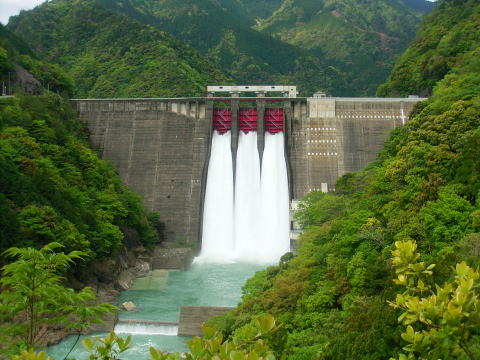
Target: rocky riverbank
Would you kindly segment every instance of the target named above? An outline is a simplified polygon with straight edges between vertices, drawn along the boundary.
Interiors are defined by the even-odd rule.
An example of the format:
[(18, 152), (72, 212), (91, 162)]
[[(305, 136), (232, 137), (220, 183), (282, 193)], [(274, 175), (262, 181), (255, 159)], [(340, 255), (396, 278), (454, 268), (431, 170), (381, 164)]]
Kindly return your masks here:
[[(110, 257), (97, 260), (85, 266), (78, 266), (65, 280), (65, 286), (78, 290), (86, 286), (92, 287), (97, 295), (97, 303), (107, 302), (119, 307), (118, 300), (121, 291), (129, 290), (136, 278), (147, 276), (152, 270), (161, 269), (172, 269), (187, 270), (193, 260), (193, 253), (191, 248), (172, 248), (164, 245), (160, 245), (152, 249), (147, 249), (142, 246), (120, 247)], [(59, 342), (73, 333), (61, 326), (45, 329), (40, 342), (40, 346), (48, 346)], [(100, 332), (109, 332), (113, 330), (118, 319), (118, 313), (108, 314), (102, 319), (104, 323), (94, 324), (83, 334), (88, 334)]]

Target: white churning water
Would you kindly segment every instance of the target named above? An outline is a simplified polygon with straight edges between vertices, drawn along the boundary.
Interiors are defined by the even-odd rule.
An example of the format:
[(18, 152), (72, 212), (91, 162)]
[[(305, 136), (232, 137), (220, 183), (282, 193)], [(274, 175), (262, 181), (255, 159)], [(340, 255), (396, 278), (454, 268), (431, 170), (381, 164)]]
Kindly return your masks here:
[(201, 254), (197, 261), (202, 262), (230, 262), (233, 256), (233, 174), (233, 170), (231, 148), (231, 131), (221, 135), (215, 130), (212, 139), (210, 160), (208, 167), (208, 175), (205, 196), (203, 216), (203, 230), (202, 237), (203, 241)]
[(257, 146), (257, 132), (240, 133), (237, 154), (236, 168), (235, 189), (234, 216), (234, 255), (235, 259), (255, 262), (257, 258), (259, 243), (259, 231), (261, 223), (260, 214), (261, 216), (260, 202), (261, 198), (260, 185), (260, 161)]
[(145, 322), (132, 323), (134, 322), (124, 323), (121, 322), (116, 325), (114, 329), (115, 333), (120, 334), (145, 335), (156, 335), (173, 336), (177, 336), (178, 332), (178, 324), (172, 324), (160, 323), (156, 324), (152, 323), (143, 323)]
[(235, 188), (234, 190), (230, 143), (232, 134), (219, 135), (216, 131), (213, 136), (205, 197), (203, 222), (202, 251), (196, 262), (224, 262), (239, 261), (263, 263), (275, 263), (289, 248), (289, 200), (287, 170), (284, 152), (284, 134), (280, 133), (273, 135), (266, 132), (262, 168), (260, 172), (260, 162), (257, 146), (257, 132), (240, 133), (237, 154)]
[(274, 135), (265, 132), (265, 145), (262, 163), (261, 190), (262, 218), (261, 239), (262, 245), (259, 250), (258, 256), (260, 261), (267, 262), (273, 262), (278, 261), (281, 256), (290, 249), (289, 197), (288, 178), (285, 158), (284, 153), (284, 134), (281, 132)]

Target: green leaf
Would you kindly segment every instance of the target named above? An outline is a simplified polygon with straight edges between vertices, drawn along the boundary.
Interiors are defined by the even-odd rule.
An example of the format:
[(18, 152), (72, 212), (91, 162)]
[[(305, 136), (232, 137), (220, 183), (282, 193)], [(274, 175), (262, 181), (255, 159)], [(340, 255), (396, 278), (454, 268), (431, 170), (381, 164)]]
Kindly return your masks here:
[(272, 330), (275, 326), (275, 320), (272, 315), (266, 314), (257, 318), (256, 321), (259, 331), (260, 334), (265, 334)]
[(232, 351), (230, 354), (230, 360), (245, 360), (245, 356), (244, 356), (243, 352), (239, 351)]
[(89, 338), (85, 338), (82, 343), (83, 343), (83, 344), (86, 348), (90, 350), (93, 349), (94, 344), (93, 343), (91, 339)]

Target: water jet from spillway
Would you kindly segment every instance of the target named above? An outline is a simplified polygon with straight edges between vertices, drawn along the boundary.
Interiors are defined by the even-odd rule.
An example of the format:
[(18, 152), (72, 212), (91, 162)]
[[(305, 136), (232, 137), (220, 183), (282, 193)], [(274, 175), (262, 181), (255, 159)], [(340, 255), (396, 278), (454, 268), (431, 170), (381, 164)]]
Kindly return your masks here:
[(284, 253), (289, 251), (289, 193), (286, 161), (284, 151), (284, 118), (282, 109), (268, 109), (265, 118), (265, 146), (261, 163), (257, 146), (257, 109), (239, 109), (239, 139), (236, 151), (236, 170), (234, 175), (232, 166), (231, 131), (231, 111), (219, 110), (214, 112), (214, 133), (212, 141), (205, 196), (203, 220), (202, 251), (196, 262), (228, 262), (233, 261), (263, 263), (276, 263)]
[(229, 131), (222, 135), (215, 129), (212, 140), (210, 161), (208, 167), (208, 175), (205, 194), (204, 208), (203, 217), (202, 248), (200, 256), (195, 260), (198, 262), (218, 262), (223, 263), (232, 261), (233, 256), (233, 205), (233, 171), (231, 149), (231, 132)]
[(261, 219), (262, 225), (260, 234), (262, 241), (262, 245), (258, 250), (258, 259), (264, 262), (276, 262), (285, 253), (289, 251), (290, 245), (289, 202), (288, 178), (285, 158), (284, 153), (284, 135), (282, 131), (275, 134), (265, 133), (265, 147), (263, 155), (261, 177), (261, 198), (262, 210)]
[(260, 161), (257, 148), (257, 133), (252, 131), (247, 133), (240, 132), (237, 154), (237, 160), (235, 186), (234, 217), (234, 258), (243, 261), (251, 261), (256, 262), (257, 258), (259, 238), (259, 231), (261, 227), (261, 202), (260, 179)]

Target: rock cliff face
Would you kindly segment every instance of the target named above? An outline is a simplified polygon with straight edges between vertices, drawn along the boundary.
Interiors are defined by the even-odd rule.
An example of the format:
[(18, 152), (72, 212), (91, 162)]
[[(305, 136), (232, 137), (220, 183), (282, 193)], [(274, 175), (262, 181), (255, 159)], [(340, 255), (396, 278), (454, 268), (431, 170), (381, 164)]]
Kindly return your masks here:
[(29, 72), (22, 67), (16, 64), (15, 69), (15, 75), (14, 82), (16, 86), (20, 88), (23, 93), (34, 95), (39, 95), (43, 92), (41, 83)]

